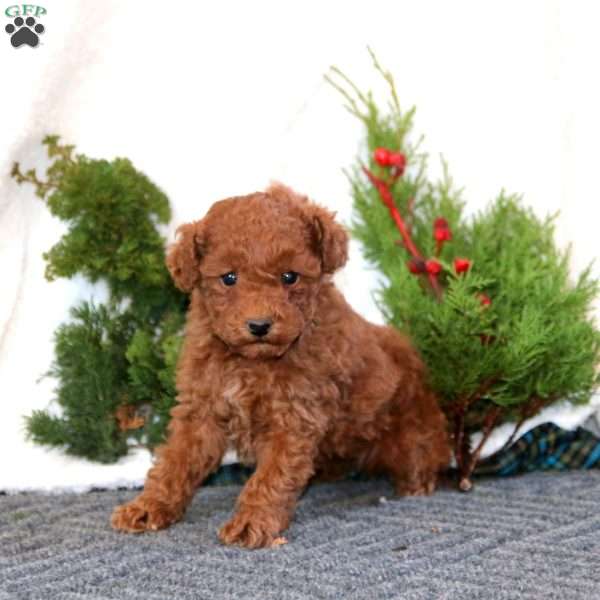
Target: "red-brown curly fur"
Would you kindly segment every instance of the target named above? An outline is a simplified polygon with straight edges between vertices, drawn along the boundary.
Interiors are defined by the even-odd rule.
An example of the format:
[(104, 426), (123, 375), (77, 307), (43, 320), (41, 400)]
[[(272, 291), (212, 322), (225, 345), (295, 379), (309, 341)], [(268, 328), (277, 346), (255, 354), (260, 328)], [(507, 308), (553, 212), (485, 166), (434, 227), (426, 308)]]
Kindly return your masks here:
[[(347, 235), (331, 213), (281, 185), (273, 185), (265, 192), (218, 201), (202, 220), (179, 227), (180, 239), (169, 251), (167, 264), (177, 286), (191, 295), (184, 345), (177, 372), (178, 405), (172, 410), (167, 442), (158, 449), (156, 464), (149, 472), (144, 490), (137, 498), (113, 511), (112, 526), (127, 532), (163, 529), (181, 518), (197, 487), (219, 464), (228, 446), (234, 446), (243, 462), (256, 465), (256, 470), (239, 495), (236, 514), (218, 533), (223, 543), (254, 547), (269, 546), (287, 528), (299, 495), (314, 475), (336, 476), (350, 469), (389, 473), (399, 495), (431, 494), (439, 471), (448, 464), (450, 455), (445, 419), (425, 382), (424, 366), (411, 344), (394, 329), (368, 323), (351, 309), (331, 281), (331, 274), (347, 262)], [(247, 328), (248, 319), (270, 319), (273, 325), (265, 337), (256, 337)], [(290, 286), (282, 282), (281, 273), (298, 272), (298, 281)], [(235, 285), (225, 286), (220, 276), (231, 271), (238, 275)]]

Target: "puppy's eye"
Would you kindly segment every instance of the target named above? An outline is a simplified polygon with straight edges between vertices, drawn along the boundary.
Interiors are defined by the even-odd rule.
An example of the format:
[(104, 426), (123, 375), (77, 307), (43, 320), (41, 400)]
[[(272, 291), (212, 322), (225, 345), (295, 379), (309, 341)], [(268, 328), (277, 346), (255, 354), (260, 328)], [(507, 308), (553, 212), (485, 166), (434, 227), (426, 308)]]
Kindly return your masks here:
[(228, 272), (228, 273), (221, 275), (220, 278), (224, 285), (228, 286), (232, 286), (236, 284), (237, 280), (237, 274), (234, 272)]
[(290, 271), (282, 273), (281, 278), (282, 283), (286, 285), (292, 285), (296, 283), (300, 275), (296, 272)]

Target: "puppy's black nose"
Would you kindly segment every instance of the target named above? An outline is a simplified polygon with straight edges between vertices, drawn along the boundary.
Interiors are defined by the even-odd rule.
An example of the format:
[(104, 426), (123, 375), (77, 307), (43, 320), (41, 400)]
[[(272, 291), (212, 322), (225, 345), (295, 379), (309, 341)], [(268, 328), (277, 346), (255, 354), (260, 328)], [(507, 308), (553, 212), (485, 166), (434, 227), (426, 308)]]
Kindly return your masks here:
[(248, 329), (252, 335), (259, 337), (265, 336), (268, 332), (271, 326), (272, 321), (268, 319), (253, 319), (246, 322)]

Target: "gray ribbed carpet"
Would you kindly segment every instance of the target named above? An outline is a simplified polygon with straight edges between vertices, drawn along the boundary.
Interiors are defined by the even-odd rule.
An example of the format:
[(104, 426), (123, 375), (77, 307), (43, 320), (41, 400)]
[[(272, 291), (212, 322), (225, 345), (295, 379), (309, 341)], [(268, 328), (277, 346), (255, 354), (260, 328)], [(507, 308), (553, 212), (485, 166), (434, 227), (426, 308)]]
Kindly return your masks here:
[(124, 599), (155, 600), (162, 599), (229, 598), (290, 600), (402, 598), (406, 599), (477, 598), (486, 599), (600, 599), (600, 471), (526, 475), (522, 477), (481, 481), (470, 495), (444, 489), (429, 498), (390, 500), (391, 488), (385, 481), (315, 484), (302, 499), (297, 517), (287, 535), (290, 544), (270, 550), (248, 551), (218, 545), (214, 531), (230, 515), (239, 487), (208, 487), (199, 492), (184, 521), (164, 532), (134, 536), (112, 532), (107, 523), (113, 506), (134, 496), (133, 492), (97, 492), (81, 495), (44, 496), (32, 494), (0, 497), (0, 599)]

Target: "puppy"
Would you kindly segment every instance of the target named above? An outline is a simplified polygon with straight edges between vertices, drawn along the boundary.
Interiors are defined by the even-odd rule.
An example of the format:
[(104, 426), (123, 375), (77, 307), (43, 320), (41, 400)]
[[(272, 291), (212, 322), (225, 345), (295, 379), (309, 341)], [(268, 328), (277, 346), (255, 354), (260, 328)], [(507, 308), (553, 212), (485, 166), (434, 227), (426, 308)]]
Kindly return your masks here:
[(446, 421), (426, 383), (424, 365), (408, 340), (394, 329), (368, 323), (351, 309), (330, 278), (347, 260), (348, 236), (331, 213), (281, 185), (273, 185), (265, 192), (227, 199), (214, 204), (204, 219), (179, 227), (179, 241), (168, 251), (167, 264), (176, 286), (192, 295), (177, 376), (178, 404), (172, 409), (167, 442), (156, 451), (156, 462), (139, 497), (113, 511), (112, 526), (122, 531), (137, 532), (162, 529), (181, 519), (199, 484), (218, 467), (227, 448), (233, 446), (243, 462), (257, 466), (238, 498), (236, 514), (219, 531), (221, 542), (252, 548), (270, 546), (289, 524), (298, 498), (312, 476), (336, 477), (352, 469), (389, 474), (398, 495), (421, 495), (433, 492), (438, 472), (449, 464), (450, 455)]

